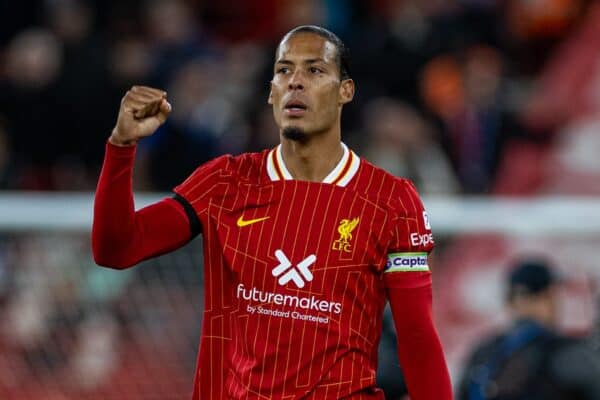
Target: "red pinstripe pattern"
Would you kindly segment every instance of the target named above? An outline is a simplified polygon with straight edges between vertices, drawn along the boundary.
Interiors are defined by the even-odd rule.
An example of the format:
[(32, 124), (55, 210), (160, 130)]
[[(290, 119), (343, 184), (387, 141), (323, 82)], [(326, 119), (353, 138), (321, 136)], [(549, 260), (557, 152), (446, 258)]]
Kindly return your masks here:
[[(406, 181), (392, 177), (363, 160), (357, 173), (345, 188), (330, 184), (284, 180), (273, 151), (236, 157), (224, 156), (201, 167), (187, 180), (175, 190), (192, 204), (199, 216), (203, 230), (205, 274), (205, 307), (201, 342), (194, 388), (194, 399), (340, 399), (383, 399), (382, 393), (375, 389), (376, 352), (385, 297), (385, 286), (403, 278), (399, 273), (383, 273), (388, 251), (416, 251), (410, 243), (410, 233), (425, 231), (421, 219), (422, 207), (414, 188)], [(313, 253), (317, 259), (308, 267), (314, 279), (302, 278), (305, 286), (299, 287), (292, 281), (282, 285), (272, 271), (281, 262), (275, 255), (279, 249), (294, 268)], [(342, 239), (341, 220), (359, 220), (344, 248), (334, 249), (334, 242)], [(266, 157), (271, 157), (281, 180), (272, 182), (266, 172)], [(283, 297), (309, 300), (302, 305), (274, 301)], [(268, 218), (240, 228), (236, 222), (241, 215), (246, 220)], [(352, 163), (352, 154), (336, 181), (342, 179)], [(292, 317), (293, 311), (308, 317), (303, 319)]]

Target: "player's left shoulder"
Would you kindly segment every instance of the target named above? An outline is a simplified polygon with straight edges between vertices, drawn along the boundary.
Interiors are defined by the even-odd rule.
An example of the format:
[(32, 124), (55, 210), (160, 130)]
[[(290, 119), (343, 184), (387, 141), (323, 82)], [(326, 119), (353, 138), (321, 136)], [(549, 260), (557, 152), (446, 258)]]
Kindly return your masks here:
[(403, 203), (410, 205), (416, 204), (421, 205), (421, 200), (417, 188), (410, 179), (396, 176), (382, 168), (373, 164), (364, 158), (361, 158), (361, 176), (362, 182), (358, 182), (358, 187), (369, 188), (369, 194), (374, 195), (378, 198), (380, 202), (391, 208), (396, 209)]

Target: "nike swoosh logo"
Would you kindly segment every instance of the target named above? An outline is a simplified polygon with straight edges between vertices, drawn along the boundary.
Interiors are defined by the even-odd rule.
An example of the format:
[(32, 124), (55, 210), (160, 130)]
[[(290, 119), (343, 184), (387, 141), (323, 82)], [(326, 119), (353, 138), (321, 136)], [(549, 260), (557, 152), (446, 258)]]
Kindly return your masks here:
[(245, 220), (243, 219), (243, 215), (239, 217), (237, 221), (237, 226), (239, 227), (243, 227), (259, 222), (263, 221), (270, 218), (270, 216), (268, 216), (260, 218)]

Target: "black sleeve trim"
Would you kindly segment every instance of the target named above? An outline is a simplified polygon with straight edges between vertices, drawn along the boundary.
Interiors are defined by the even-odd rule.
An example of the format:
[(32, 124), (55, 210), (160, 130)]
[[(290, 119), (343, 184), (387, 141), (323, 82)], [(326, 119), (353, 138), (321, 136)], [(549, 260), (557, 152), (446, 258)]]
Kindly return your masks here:
[(195, 238), (199, 234), (201, 233), (201, 226), (200, 221), (194, 209), (188, 201), (184, 198), (178, 194), (174, 194), (173, 199), (182, 205), (187, 216), (189, 221), (191, 233), (191, 239)]

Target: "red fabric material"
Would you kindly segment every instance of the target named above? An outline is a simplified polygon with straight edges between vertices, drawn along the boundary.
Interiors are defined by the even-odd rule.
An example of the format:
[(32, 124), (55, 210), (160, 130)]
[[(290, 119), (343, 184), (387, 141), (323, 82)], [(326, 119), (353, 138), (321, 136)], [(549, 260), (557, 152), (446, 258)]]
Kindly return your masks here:
[[(205, 308), (201, 346), (193, 398), (213, 399), (250, 397), (259, 393), (266, 397), (357, 398), (381, 399), (384, 394), (375, 387), (376, 345), (381, 327), (381, 314), (385, 302), (382, 279), (388, 248), (427, 252), (433, 244), (422, 207), (413, 187), (388, 175), (363, 161), (357, 175), (346, 188), (301, 181), (268, 182), (264, 162), (267, 153), (237, 157), (222, 157), (206, 164), (175, 190), (193, 205), (203, 225), (205, 269)], [(152, 256), (174, 249), (190, 239), (190, 227), (182, 206), (169, 198), (135, 213), (131, 186), (134, 148), (116, 148), (109, 143), (97, 191), (92, 235), (95, 259), (100, 264), (116, 268), (124, 268)], [(441, 347), (431, 316), (431, 283), (429, 273), (391, 272), (399, 281), (386, 291), (393, 310), (400, 345), (399, 352), (412, 400), (451, 400), (450, 383)], [(294, 266), (311, 254), (316, 256), (311, 267), (315, 277), (308, 282), (319, 310), (284, 304), (284, 296), (310, 299), (297, 282), (284, 283), (273, 277), (277, 254), (284, 254)], [(341, 220), (356, 218), (359, 222), (342, 249), (333, 245), (344, 237), (339, 229)], [(250, 306), (289, 313), (290, 317), (275, 317), (250, 310)], [(238, 226), (238, 218), (251, 219), (270, 217), (250, 226)], [(291, 317), (296, 311), (300, 316), (323, 319), (313, 322)], [(270, 294), (266, 303), (253, 293)]]
[(135, 147), (120, 147), (107, 143), (105, 157), (95, 196), (92, 236), (92, 246), (94, 258), (97, 264), (111, 268), (122, 269), (132, 266), (145, 259), (171, 251), (181, 246), (190, 240), (191, 233), (188, 219), (182, 206), (173, 199), (168, 198), (135, 212), (132, 188), (132, 176)]
[(451, 384), (441, 344), (435, 328), (432, 316), (432, 298), (431, 273), (408, 273), (410, 277), (403, 288), (392, 288), (387, 290), (388, 298), (390, 303), (397, 332), (398, 350), (399, 358), (407, 385), (411, 400), (452, 400)]

